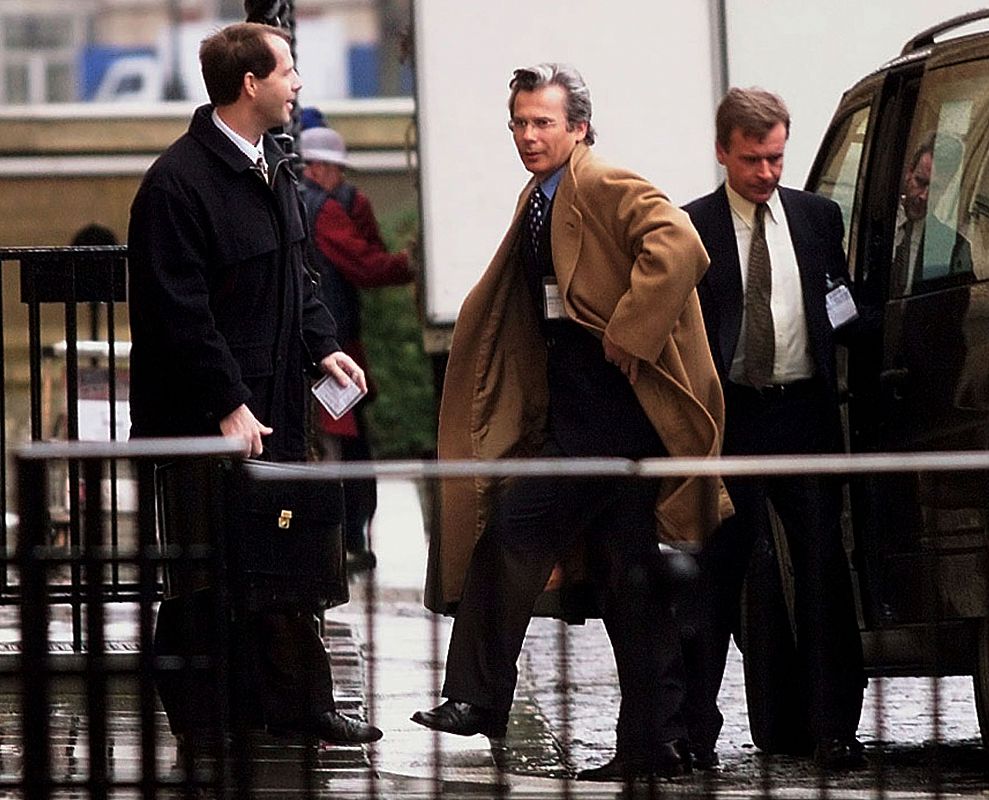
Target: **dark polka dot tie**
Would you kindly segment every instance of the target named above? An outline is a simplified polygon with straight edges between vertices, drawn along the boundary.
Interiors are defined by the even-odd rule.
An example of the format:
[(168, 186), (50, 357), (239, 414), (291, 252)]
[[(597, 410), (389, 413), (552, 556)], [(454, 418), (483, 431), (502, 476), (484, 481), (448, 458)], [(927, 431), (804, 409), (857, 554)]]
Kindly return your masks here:
[(533, 254), (538, 254), (540, 236), (540, 232), (545, 219), (547, 200), (541, 189), (537, 186), (532, 191), (529, 195), (527, 217), (527, 225)]

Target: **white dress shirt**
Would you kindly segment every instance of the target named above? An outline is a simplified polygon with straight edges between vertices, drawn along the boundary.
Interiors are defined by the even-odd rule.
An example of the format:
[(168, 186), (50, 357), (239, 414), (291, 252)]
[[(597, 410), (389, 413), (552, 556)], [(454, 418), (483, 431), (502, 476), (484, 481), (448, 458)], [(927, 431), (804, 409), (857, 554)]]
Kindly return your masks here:
[[(815, 371), (810, 354), (800, 275), (785, 215), (778, 191), (774, 191), (767, 203), (768, 212), (765, 216), (765, 235), (771, 263), (771, 296), (770, 307), (773, 319), (775, 351), (771, 383), (783, 384), (811, 377)], [(726, 183), (725, 185), (731, 210), (741, 269), (743, 296), (747, 283), (748, 259), (756, 208), (755, 204), (739, 195)], [(744, 307), (742, 325), (729, 376), (732, 381), (744, 383), (745, 321)]]
[(263, 146), (264, 136), (260, 137), (257, 143), (251, 143), (235, 131), (223, 121), (215, 109), (212, 111), (212, 119), (215, 125), (250, 159), (251, 164), (257, 164), (258, 158), (265, 158)]

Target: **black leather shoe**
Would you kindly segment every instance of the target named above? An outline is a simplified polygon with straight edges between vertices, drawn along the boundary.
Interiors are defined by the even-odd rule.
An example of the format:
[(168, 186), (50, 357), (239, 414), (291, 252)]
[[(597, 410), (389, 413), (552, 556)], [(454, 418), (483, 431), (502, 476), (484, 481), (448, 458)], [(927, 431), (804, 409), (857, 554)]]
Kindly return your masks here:
[(366, 549), (360, 550), (348, 551), (346, 559), (347, 568), (348, 572), (353, 573), (362, 572), (372, 570), (376, 567), (377, 559), (373, 551)]
[(708, 748), (693, 748), (691, 751), (693, 768), (700, 771), (717, 771), (720, 767), (720, 760), (714, 747)]
[(289, 733), (314, 735), (324, 742), (334, 744), (360, 744), (373, 742), (382, 738), (383, 732), (375, 726), (358, 719), (346, 716), (335, 711), (326, 711), (302, 722), (285, 725), (271, 731), (277, 735)]
[(671, 778), (690, 774), (692, 770), (690, 754), (683, 741), (662, 742), (650, 757), (624, 757), (618, 754), (610, 761), (600, 767), (583, 770), (578, 773), (577, 780), (584, 781), (635, 781)]
[(469, 703), (451, 700), (447, 700), (442, 704), (428, 711), (417, 711), (412, 715), (411, 720), (430, 729), (463, 736), (480, 734), (496, 739), (505, 738), (507, 731), (507, 719), (498, 717), (494, 712)]
[(814, 752), (814, 760), (818, 767), (825, 771), (842, 771), (862, 769), (867, 766), (863, 746), (853, 735), (852, 737), (827, 739), (818, 743)]

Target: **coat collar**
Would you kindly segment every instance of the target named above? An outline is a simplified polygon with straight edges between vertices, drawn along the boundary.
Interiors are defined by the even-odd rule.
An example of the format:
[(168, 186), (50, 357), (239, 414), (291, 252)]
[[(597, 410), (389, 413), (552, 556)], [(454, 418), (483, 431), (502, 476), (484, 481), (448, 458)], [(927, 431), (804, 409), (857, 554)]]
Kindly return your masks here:
[[(189, 128), (189, 134), (212, 152), (236, 172), (242, 172), (254, 169), (254, 165), (241, 149), (215, 125), (212, 119), (213, 106), (208, 103), (197, 108), (193, 115)], [(273, 176), (275, 170), (279, 168), (291, 158), (280, 146), (270, 133), (265, 133), (261, 139), (269, 169), (269, 173)]]
[(554, 268), (564, 302), (568, 303), (569, 286), (580, 254), (583, 230), (583, 217), (577, 206), (577, 194), (579, 183), (579, 176), (583, 168), (593, 157), (588, 146), (581, 141), (576, 146), (570, 157), (555, 195), (551, 220), (551, 238)]

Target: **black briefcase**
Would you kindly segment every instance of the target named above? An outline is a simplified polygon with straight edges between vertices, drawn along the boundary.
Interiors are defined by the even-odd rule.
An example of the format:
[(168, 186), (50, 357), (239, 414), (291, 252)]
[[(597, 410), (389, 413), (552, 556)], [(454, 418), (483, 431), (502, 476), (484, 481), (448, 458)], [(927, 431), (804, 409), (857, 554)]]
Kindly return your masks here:
[(213, 586), (222, 570), (234, 597), (254, 608), (288, 605), (324, 608), (343, 604), (349, 600), (343, 532), (343, 496), (340, 480), (312, 477), (312, 471), (304, 465), (218, 459), (198, 459), (168, 463), (155, 469), (160, 535), (166, 556), (165, 577), (166, 598)]

